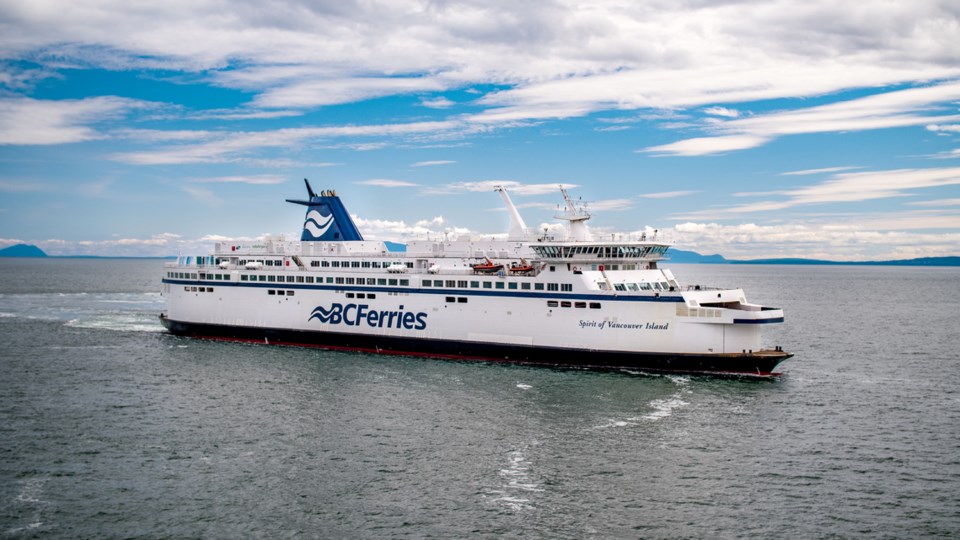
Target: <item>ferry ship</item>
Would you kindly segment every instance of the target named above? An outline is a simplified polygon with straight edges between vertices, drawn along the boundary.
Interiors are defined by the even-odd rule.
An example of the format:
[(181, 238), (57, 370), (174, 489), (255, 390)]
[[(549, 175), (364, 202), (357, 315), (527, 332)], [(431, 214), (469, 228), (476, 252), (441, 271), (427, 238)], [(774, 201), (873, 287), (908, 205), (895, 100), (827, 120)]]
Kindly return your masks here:
[(315, 192), (305, 179), (308, 199), (287, 201), (307, 208), (300, 241), (267, 237), (257, 242), (218, 242), (212, 255), (184, 257), (165, 265), (162, 286), (167, 309), (159, 318), (171, 334), (203, 338), (377, 353), (604, 370), (773, 377), (778, 364), (792, 356), (779, 346), (762, 348), (761, 328), (785, 320), (782, 309), (747, 302), (743, 290), (681, 285), (670, 270), (659, 267), (670, 245), (655, 233), (626, 240), (594, 240), (586, 224), (592, 215), (561, 187), (565, 205), (556, 217), (567, 222), (565, 237), (531, 233), (504, 188), (497, 188), (510, 216), (511, 227), (505, 239), (450, 238), (410, 241), (405, 252), (389, 251), (385, 242), (365, 240), (334, 190)]

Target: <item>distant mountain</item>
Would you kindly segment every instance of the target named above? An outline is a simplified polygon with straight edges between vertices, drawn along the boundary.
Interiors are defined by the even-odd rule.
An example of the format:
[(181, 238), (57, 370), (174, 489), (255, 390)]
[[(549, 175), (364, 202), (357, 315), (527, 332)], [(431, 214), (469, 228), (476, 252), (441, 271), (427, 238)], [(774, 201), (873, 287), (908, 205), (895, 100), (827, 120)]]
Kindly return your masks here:
[(875, 261), (834, 261), (813, 259), (791, 258), (745, 260), (734, 260), (728, 261), (734, 264), (761, 264), (818, 265), (863, 266), (960, 266), (960, 257), (954, 256), (946, 257), (929, 257), (901, 260)]
[(710, 255), (702, 255), (695, 252), (676, 249), (670, 249), (667, 253), (670, 262), (676, 263), (693, 264), (725, 264), (730, 262), (722, 256), (718, 254)]
[(25, 244), (17, 244), (6, 248), (0, 249), (0, 257), (30, 257), (32, 258), (47, 257), (46, 253), (36, 246)]

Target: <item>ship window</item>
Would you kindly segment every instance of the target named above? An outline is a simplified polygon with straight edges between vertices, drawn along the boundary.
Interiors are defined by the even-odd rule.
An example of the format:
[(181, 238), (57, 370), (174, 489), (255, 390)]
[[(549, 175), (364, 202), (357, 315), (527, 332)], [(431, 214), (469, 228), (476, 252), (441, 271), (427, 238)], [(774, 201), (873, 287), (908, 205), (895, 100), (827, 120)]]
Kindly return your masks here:
[(191, 274), (191, 279), (192, 279), (196, 280), (197, 278), (197, 274)]
[(371, 264), (372, 268), (381, 268), (381, 263), (378, 261), (373, 261)]
[(355, 296), (355, 294), (351, 292), (347, 292), (346, 294), (346, 298), (354, 298)]
[(540, 291), (544, 290), (544, 284), (542, 283), (535, 283), (534, 285), (534, 289), (536, 290), (540, 290)]
[(445, 285), (446, 287), (451, 288), (455, 287), (455, 281), (453, 280), (446, 280)]
[(502, 282), (496, 282), (495, 288), (498, 289), (503, 289), (504, 287), (504, 283)]
[[(349, 284), (354, 284), (354, 278), (349, 277), (347, 278), (346, 279), (346, 283)], [(362, 284), (362, 279), (364, 278), (361, 278), (361, 280), (360, 284)]]
[(333, 261), (330, 263), (332, 267), (337, 268), (341, 267), (340, 266), (340, 262), (338, 261)]
[(423, 280), (422, 285), (424, 287), (431, 287), (432, 283), (432, 281), (430, 280)]
[(655, 282), (651, 285), (653, 285), (654, 289), (658, 290), (662, 290), (661, 284), (659, 282)]
[(360, 268), (360, 262), (358, 261), (351, 261), (351, 265), (349, 265), (353, 268)]
[(601, 308), (601, 304), (597, 302), (593, 302), (589, 303), (589, 308), (592, 309), (599, 309)]
[(492, 283), (488, 281), (484, 281), (486, 282), (483, 282), (483, 287), (484, 289), (488, 289), (492, 288)]
[(265, 282), (267, 277), (268, 276), (263, 275), (259, 275), (258, 277), (258, 281), (263, 282)]
[(375, 285), (376, 283), (376, 279), (374, 278), (366, 278), (366, 284), (369, 285)]
[(212, 287), (208, 287), (207, 290), (207, 292), (211, 292), (210, 293), (214, 292), (214, 288)]
[(556, 267), (554, 266), (550, 266), (549, 269), (552, 273), (553, 272), (556, 270)]
[(550, 300), (552, 301), (547, 301), (547, 306), (550, 307), (558, 307), (558, 302), (556, 301)]
[(414, 268), (414, 266), (413, 262), (406, 262), (405, 264), (408, 269), (410, 269)]
[(344, 284), (345, 280), (343, 277), (336, 277), (335, 279), (335, 283), (338, 284)]
[(467, 281), (465, 280), (458, 280), (457, 283), (457, 287), (460, 288), (467, 288)]
[(560, 305), (561, 305), (561, 307), (567, 308), (571, 307), (571, 302), (567, 301), (562, 301)]
[(274, 295), (276, 294), (275, 290), (268, 290), (268, 295)]
[(326, 277), (325, 282), (328, 284), (330, 284), (334, 282), (334, 281), (333, 277)]
[(566, 284), (561, 284), (561, 291), (570, 292), (572, 292), (572, 284), (570, 284), (564, 283)]
[(509, 282), (508, 285), (508, 289), (515, 290), (517, 289), (517, 283), (515, 282)]
[(311, 261), (310, 266), (313, 267), (319, 267), (320, 264), (319, 261)]
[(362, 299), (366, 298), (366, 297), (365, 293), (357, 293), (356, 296), (358, 299)]
[(326, 268), (330, 267), (330, 262), (325, 260), (324, 260), (320, 262), (321, 266), (322, 267)]
[(241, 281), (247, 281), (248, 277), (247, 275), (241, 275), (240, 278)]
[[(294, 281), (294, 276), (286, 276), (286, 280), (285, 281), (289, 283), (293, 283), (295, 280)], [(283, 280), (283, 276), (280, 276), (280, 280), (282, 281)]]
[(296, 291), (288, 290), (287, 292), (287, 296), (294, 296), (294, 292)]
[(547, 290), (550, 291), (558, 291), (560, 286), (556, 283), (548, 283), (547, 286)]
[(281, 296), (285, 295), (285, 291), (281, 290), (278, 290), (277, 293), (277, 295), (281, 295)]
[(628, 290), (633, 291), (639, 291), (639, 286), (635, 283), (627, 283), (626, 285)]
[(622, 283), (615, 283), (614, 286), (615, 290), (620, 291), (625, 291), (626, 289), (625, 285)]
[(648, 283), (640, 283), (638, 284), (641, 290), (645, 290), (647, 291), (652, 290), (652, 288), (650, 284)]
[(447, 296), (444, 300), (448, 303), (454, 303), (456, 300), (456, 298), (451, 296)]
[(306, 276), (305, 279), (306, 283), (314, 283), (314, 278), (311, 276)]
[(457, 300), (458, 303), (467, 303), (468, 299), (465, 297), (458, 297)]
[(271, 260), (266, 260), (265, 263), (266, 266), (273, 266), (273, 261)]
[(575, 308), (586, 308), (587, 306), (586, 302), (575, 302), (574, 305)]
[(443, 287), (443, 281), (442, 281), (438, 279), (433, 281), (433, 286), (436, 287)]
[(407, 279), (401, 279), (399, 283), (400, 286), (408, 286), (409, 284), (409, 280)]
[(361, 266), (364, 268), (370, 268), (370, 262), (368, 261), (363, 261)]
[(522, 290), (530, 290), (531, 288), (531, 284), (528, 282), (524, 282), (520, 284)]
[(397, 279), (389, 279), (387, 283), (391, 286), (396, 286), (397, 284)]
[(271, 276), (267, 276), (267, 281), (270, 282), (275, 282), (276, 280), (276, 276), (270, 275)]
[(302, 276), (297, 276), (296, 278), (296, 282), (299, 283), (304, 283), (304, 277)]
[(470, 288), (478, 288), (480, 287), (480, 283), (477, 281), (471, 281), (470, 284)]
[(387, 283), (387, 282), (385, 278), (378, 278), (377, 281), (377, 285), (386, 285)]
[(368, 293), (367, 296), (368, 299), (375, 299), (376, 297), (376, 295), (372, 293)]

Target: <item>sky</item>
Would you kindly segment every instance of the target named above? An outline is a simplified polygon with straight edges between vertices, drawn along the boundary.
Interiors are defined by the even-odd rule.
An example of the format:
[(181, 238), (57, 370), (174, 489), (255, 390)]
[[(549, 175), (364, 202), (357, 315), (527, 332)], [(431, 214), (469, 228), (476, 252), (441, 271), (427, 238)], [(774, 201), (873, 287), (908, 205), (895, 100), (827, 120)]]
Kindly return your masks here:
[(161, 256), (208, 253), (214, 242), (252, 240), (268, 234), (298, 239), (304, 210), (283, 200), (305, 197), (304, 178), (317, 190), (336, 189), (366, 239), (404, 242), (427, 237), (506, 234), (510, 220), (494, 187), (505, 186), (530, 228), (554, 230), (560, 184), (592, 214), (591, 229), (597, 236), (657, 229), (678, 248), (733, 258), (809, 257), (848, 261), (960, 255), (960, 1), (764, 1), (747, 0), (559, 1), (256, 1), (0, 0), (0, 246), (31, 243), (54, 255)]

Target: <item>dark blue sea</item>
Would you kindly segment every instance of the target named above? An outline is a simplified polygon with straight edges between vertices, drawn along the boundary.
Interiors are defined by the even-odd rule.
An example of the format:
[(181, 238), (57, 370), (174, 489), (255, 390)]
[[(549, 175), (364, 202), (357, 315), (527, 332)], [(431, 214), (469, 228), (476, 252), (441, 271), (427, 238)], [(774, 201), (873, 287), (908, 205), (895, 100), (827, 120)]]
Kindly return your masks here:
[(785, 308), (786, 324), (769, 326), (767, 343), (795, 353), (774, 382), (559, 370), (202, 341), (167, 336), (156, 319), (164, 304), (159, 289), (162, 260), (0, 259), (0, 535), (4, 538), (212, 537), (405, 538), (956, 538), (960, 529), (960, 268), (672, 265), (680, 283), (744, 287), (748, 299)]

